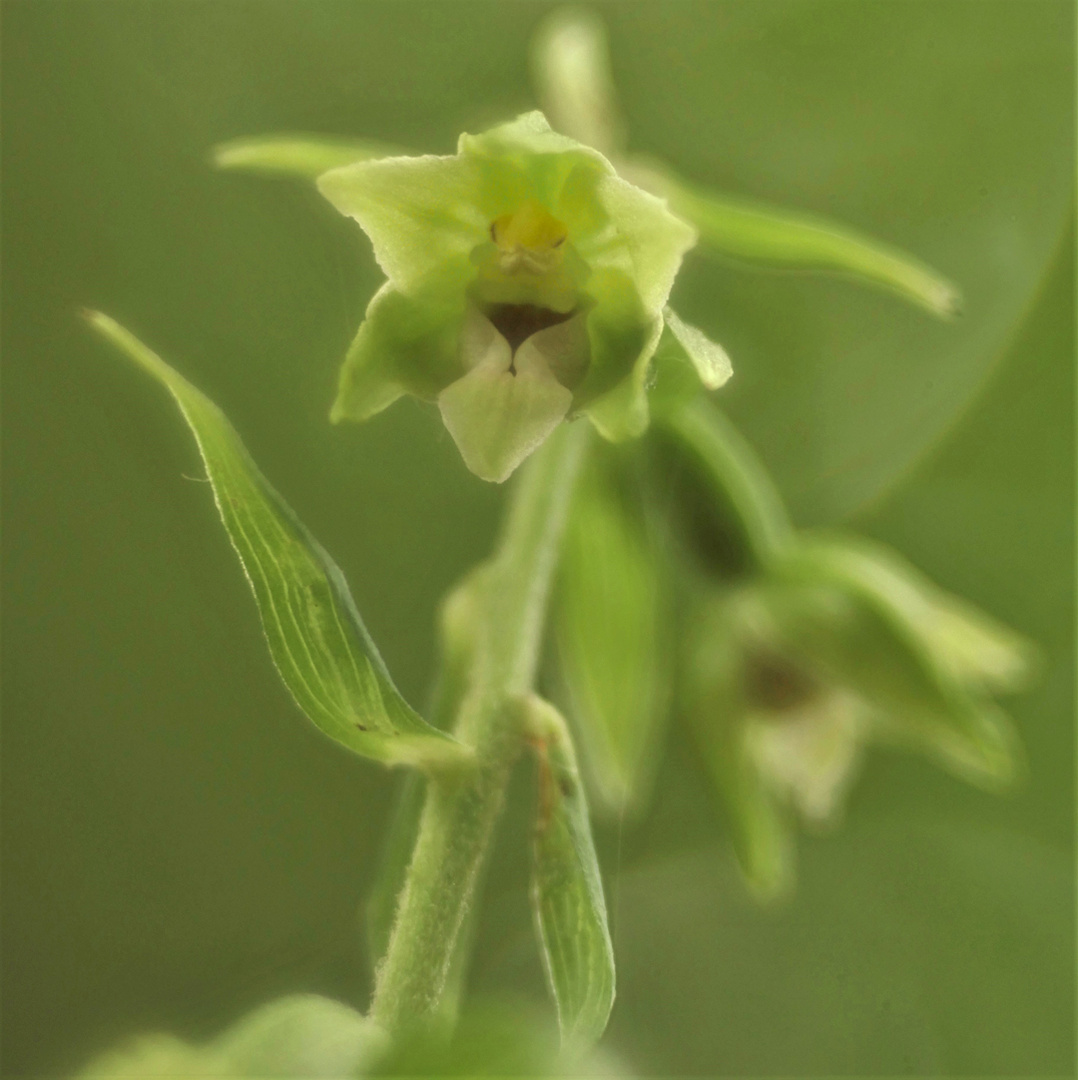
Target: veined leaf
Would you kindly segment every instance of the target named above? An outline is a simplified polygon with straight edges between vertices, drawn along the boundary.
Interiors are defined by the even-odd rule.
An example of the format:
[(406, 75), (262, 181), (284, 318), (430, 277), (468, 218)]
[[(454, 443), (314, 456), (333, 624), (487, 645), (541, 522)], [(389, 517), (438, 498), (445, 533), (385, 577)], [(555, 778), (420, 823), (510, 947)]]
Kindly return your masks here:
[(391, 145), (369, 140), (360, 140), (297, 134), (242, 137), (217, 145), (213, 151), (213, 162), (217, 167), (258, 173), (291, 175), (313, 180), (331, 169), (361, 161), (401, 155), (409, 152)]
[(219, 408), (125, 329), (103, 313), (87, 313), (91, 326), (169, 389), (196, 438), (221, 517), (254, 592), (272, 657), (285, 683), (302, 710), (325, 733), (357, 753), (390, 764), (434, 766), (460, 759), (466, 751), (448, 736), (427, 724), (404, 700), (395, 686), (357, 611), (341, 571), (257, 469), (240, 438)]
[(642, 507), (633, 507), (592, 454), (593, 461), (577, 482), (561, 556), (554, 622), (558, 662), (566, 688), (570, 712), (582, 743), (588, 773), (595, 781), (601, 803), (616, 813), (641, 804), (649, 787), (668, 701), (666, 640), (663, 631), (661, 591)]
[(886, 288), (946, 319), (961, 311), (961, 293), (955, 285), (928, 266), (909, 255), (847, 227), (818, 218), (712, 192), (687, 183), (665, 168), (634, 162), (623, 170), (631, 179), (667, 197), (671, 209), (697, 227), (700, 246), (723, 255), (794, 269), (812, 269), (853, 275)]
[(607, 924), (605, 901), (590, 828), (586, 803), (566, 722), (551, 705), (533, 697), (529, 701), (529, 725), (539, 755), (539, 805), (535, 836), (532, 896), (543, 960), (556, 1004), (563, 1045), (582, 1048), (597, 1040), (605, 1029), (614, 998), (615, 982), (613, 951)]

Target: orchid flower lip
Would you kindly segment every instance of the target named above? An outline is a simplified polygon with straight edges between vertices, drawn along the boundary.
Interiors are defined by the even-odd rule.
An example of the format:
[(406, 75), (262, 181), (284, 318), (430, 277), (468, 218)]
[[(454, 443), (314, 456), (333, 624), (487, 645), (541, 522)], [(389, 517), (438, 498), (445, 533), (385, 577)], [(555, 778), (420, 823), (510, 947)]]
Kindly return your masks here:
[(514, 354), (523, 342), (539, 331), (566, 321), (572, 317), (575, 312), (560, 312), (529, 304), (501, 304), (492, 306), (486, 313), (488, 318), (501, 335), (505, 338)]

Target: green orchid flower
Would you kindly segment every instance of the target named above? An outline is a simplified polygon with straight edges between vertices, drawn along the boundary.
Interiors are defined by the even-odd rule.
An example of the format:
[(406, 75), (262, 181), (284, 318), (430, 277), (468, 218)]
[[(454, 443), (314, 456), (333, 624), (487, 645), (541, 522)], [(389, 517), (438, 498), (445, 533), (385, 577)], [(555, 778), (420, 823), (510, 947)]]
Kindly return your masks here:
[(1021, 688), (1031, 667), (1031, 649), (1020, 637), (961, 600), (942, 591), (889, 550), (857, 538), (804, 536), (768, 573), (717, 593), (704, 605), (690, 648), (687, 715), (702, 749), (730, 821), (735, 848), (748, 881), (763, 895), (782, 894), (792, 882), (791, 817), (817, 829), (837, 823), (868, 746), (878, 744), (923, 752), (962, 779), (993, 791), (1008, 787), (1020, 772), (1020, 747), (1012, 724), (993, 699), (995, 694)]
[(406, 393), (435, 402), (468, 467), (483, 479), (501, 482), (567, 417), (583, 412), (604, 436), (615, 441), (641, 434), (648, 424), (646, 385), (649, 364), (664, 329), (664, 308), (684, 253), (695, 243), (695, 230), (668, 211), (664, 201), (626, 182), (600, 153), (551, 130), (541, 112), (531, 112), (480, 135), (461, 135), (456, 156), (393, 157), (356, 162), (322, 174), (317, 186), (336, 208), (360, 223), (388, 280), (372, 300), (342, 369), (332, 419), (366, 420)]
[(1035, 664), (1034, 650), (1024, 639), (959, 598), (943, 591), (891, 549), (850, 534), (799, 531), (792, 526), (777, 491), (750, 448), (711, 404), (696, 401), (663, 414), (662, 434), (685, 474), (683, 495), (695, 504), (697, 522), (708, 520), (701, 508), (710, 508), (722, 524), (722, 537), (704, 538), (710, 576), (694, 593), (695, 621), (687, 636), (681, 707), (729, 819), (734, 847), (749, 883), (764, 897), (786, 892), (793, 880), (792, 818), (818, 829), (836, 822), (869, 745), (881, 744), (923, 752), (961, 779), (991, 790), (1003, 789), (1020, 775), (1021, 747), (1011, 723), (994, 696), (1022, 688)]

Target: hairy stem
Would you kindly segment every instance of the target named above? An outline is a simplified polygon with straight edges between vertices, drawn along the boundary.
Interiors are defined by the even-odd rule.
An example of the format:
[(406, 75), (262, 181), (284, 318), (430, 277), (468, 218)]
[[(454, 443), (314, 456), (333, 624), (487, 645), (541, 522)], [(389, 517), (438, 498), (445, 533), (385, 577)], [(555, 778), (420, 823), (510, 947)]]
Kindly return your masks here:
[(508, 516), (494, 555), (472, 579), (469, 620), (473, 636), (467, 686), (457, 714), (454, 735), (475, 749), (475, 764), (465, 772), (431, 776), (415, 845), (385, 956), (378, 972), (370, 1014), (389, 1031), (429, 1021), (437, 1014), (458, 939), (503, 801), (510, 772), (523, 744), (521, 698), (533, 688), (549, 594), (572, 487), (587, 433), (584, 422), (558, 428), (522, 471), (512, 495)]

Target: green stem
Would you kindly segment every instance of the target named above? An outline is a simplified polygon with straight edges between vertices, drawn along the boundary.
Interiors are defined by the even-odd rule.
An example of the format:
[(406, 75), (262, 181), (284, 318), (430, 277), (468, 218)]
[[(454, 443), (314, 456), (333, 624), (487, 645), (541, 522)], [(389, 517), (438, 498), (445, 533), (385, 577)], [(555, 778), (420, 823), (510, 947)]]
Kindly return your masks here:
[(475, 764), (465, 773), (432, 775), (414, 849), (385, 956), (378, 973), (370, 1014), (389, 1031), (432, 1020), (437, 1014), (458, 939), (503, 801), (511, 769), (523, 745), (519, 699), (531, 691), (535, 678), (549, 593), (571, 492), (587, 432), (583, 421), (559, 428), (528, 464), (517, 482), (497, 550), (475, 582), (474, 649), (468, 688), (458, 712), (453, 734), (475, 750)]

